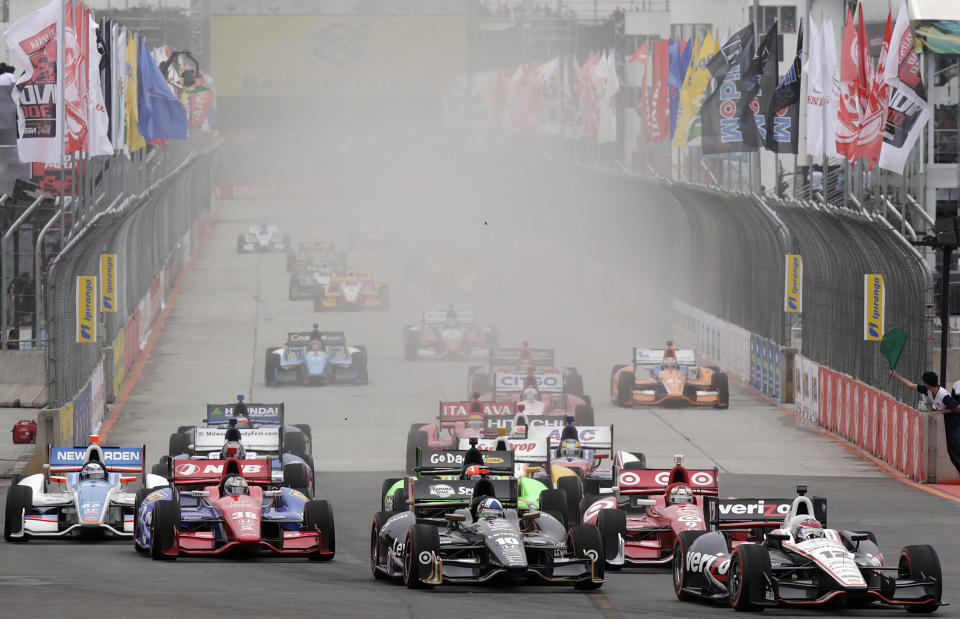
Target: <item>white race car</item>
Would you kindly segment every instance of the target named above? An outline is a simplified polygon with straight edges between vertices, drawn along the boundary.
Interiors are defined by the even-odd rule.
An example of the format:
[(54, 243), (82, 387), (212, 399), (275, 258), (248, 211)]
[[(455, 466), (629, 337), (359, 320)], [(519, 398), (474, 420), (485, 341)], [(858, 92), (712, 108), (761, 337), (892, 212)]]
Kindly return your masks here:
[(291, 247), (289, 234), (281, 234), (276, 226), (262, 224), (249, 227), (248, 231), (237, 235), (237, 253), (245, 253), (285, 252)]

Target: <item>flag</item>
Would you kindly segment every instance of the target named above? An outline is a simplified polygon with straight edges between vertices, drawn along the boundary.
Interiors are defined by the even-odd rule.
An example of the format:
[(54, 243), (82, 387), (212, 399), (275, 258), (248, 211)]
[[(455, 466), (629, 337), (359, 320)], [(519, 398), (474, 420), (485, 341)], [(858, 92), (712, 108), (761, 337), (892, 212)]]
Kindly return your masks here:
[(761, 143), (765, 142), (767, 117), (775, 99), (778, 82), (779, 49), (778, 40), (778, 21), (774, 20), (770, 28), (758, 45), (749, 73), (757, 82), (755, 89), (756, 94), (750, 105)]
[(807, 73), (806, 122), (806, 151), (809, 156), (823, 156), (826, 142), (826, 156), (836, 156), (835, 130), (840, 83), (832, 18), (821, 15), (821, 22), (818, 26), (811, 13), (808, 21), (810, 37), (808, 43), (808, 58), (803, 70)]
[(89, 92), (87, 85), (88, 79), (87, 68), (89, 64), (86, 34), (86, 21), (83, 5), (79, 2), (75, 4), (68, 0), (64, 10), (65, 19), (64, 32), (64, 54), (66, 69), (64, 77), (64, 102), (66, 127), (66, 152), (71, 153), (85, 150), (87, 145)]
[(186, 111), (163, 76), (147, 48), (145, 39), (141, 38), (138, 56), (138, 80), (137, 84), (138, 100), (138, 127), (145, 140), (185, 139), (187, 135), (187, 122)]
[(880, 352), (888, 361), (891, 370), (895, 369), (908, 338), (901, 328), (893, 326), (883, 335), (880, 345)]
[(648, 59), (647, 44), (645, 41), (636, 51), (627, 62), (639, 63), (636, 69), (637, 81), (636, 87), (637, 97), (635, 108), (640, 117), (640, 129), (638, 132), (638, 137), (645, 141), (649, 139), (649, 131), (650, 115), (648, 93)]
[(752, 151), (759, 147), (760, 141), (756, 123), (750, 106), (756, 94), (758, 79), (748, 74), (753, 62), (753, 25), (749, 24), (730, 37), (721, 48), (722, 59), (712, 60), (708, 65), (721, 81), (713, 92), (707, 98), (701, 108), (702, 122), (702, 151), (706, 154)]
[(801, 91), (801, 74), (804, 28), (802, 17), (798, 30), (797, 49), (794, 60), (787, 72), (777, 85), (774, 96), (769, 99), (769, 106), (765, 111), (765, 146), (769, 151), (798, 154), (799, 114)]
[(598, 143), (608, 143), (617, 141), (616, 96), (620, 89), (620, 83), (616, 72), (615, 51), (610, 50), (595, 71), (600, 80), (598, 87), (598, 103), (599, 107), (597, 139)]
[(673, 137), (673, 146), (681, 148), (687, 141), (690, 126), (699, 109), (705, 89), (709, 83), (710, 77), (707, 64), (713, 52), (714, 44), (711, 34), (707, 32), (703, 40), (695, 46), (696, 53), (691, 55), (690, 67), (688, 68), (683, 88), (680, 93), (680, 101), (676, 126)]
[(845, 157), (852, 162), (856, 160), (859, 134), (866, 101), (861, 101), (860, 96), (863, 91), (860, 82), (863, 71), (858, 29), (855, 27), (853, 18), (848, 9), (841, 48), (842, 53), (840, 67), (841, 93), (836, 126), (836, 147), (838, 154)]
[(89, 94), (87, 112), (88, 137), (86, 149), (89, 156), (108, 155), (114, 154), (114, 150), (109, 137), (109, 117), (107, 113), (100, 76), (100, 66), (102, 55), (99, 49), (97, 33), (99, 26), (92, 18), (87, 10), (85, 18), (90, 34), (87, 38), (88, 44), (88, 86)]
[(885, 67), (889, 51), (892, 34), (892, 13), (888, 13), (888, 17), (882, 46), (878, 60), (877, 69), (873, 77), (868, 99), (867, 114), (862, 125), (859, 137), (859, 150), (861, 155), (868, 160), (871, 169), (877, 163), (883, 139), (883, 121), (886, 115), (889, 98), (889, 85), (884, 80)]
[(693, 51), (693, 38), (686, 42), (671, 40), (669, 51), (670, 58), (668, 78), (669, 94), (670, 128), (670, 137), (674, 135), (678, 114), (680, 89), (683, 85)]
[(53, 0), (51, 3), (26, 15), (12, 24), (4, 34), (4, 39), (18, 65), (24, 68), (12, 90), (12, 97), (17, 108), (18, 140), (18, 153), (21, 162), (42, 162), (60, 165), (63, 154), (63, 119), (58, 114), (59, 85), (63, 77), (57, 62), (57, 39), (61, 26), (61, 0)]
[(635, 52), (631, 57), (628, 62), (639, 62), (645, 66), (647, 53), (646, 48), (646, 42), (644, 42)]
[(138, 127), (138, 74), (139, 52), (140, 45), (139, 36), (133, 33), (128, 33), (126, 63), (126, 84), (125, 88), (126, 96), (125, 102), (126, 116), (126, 143), (130, 152), (134, 152), (144, 147), (146, 142)]
[(929, 118), (929, 107), (921, 74), (919, 60), (915, 48), (905, 2), (901, 7), (891, 36), (890, 53), (885, 63), (884, 80), (890, 87), (888, 109), (884, 125), (883, 141), (879, 158), (879, 166), (902, 175), (906, 160), (923, 127)]
[(669, 101), (667, 80), (669, 71), (669, 49), (670, 41), (666, 39), (660, 39), (654, 43), (653, 68), (651, 76), (650, 97), (650, 123), (648, 129), (648, 142), (661, 142), (667, 140), (669, 136)]

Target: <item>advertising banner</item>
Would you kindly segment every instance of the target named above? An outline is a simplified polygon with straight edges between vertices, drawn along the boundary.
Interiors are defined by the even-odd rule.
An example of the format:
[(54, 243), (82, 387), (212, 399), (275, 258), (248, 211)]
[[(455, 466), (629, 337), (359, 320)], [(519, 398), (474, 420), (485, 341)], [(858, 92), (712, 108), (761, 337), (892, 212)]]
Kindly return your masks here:
[(786, 257), (785, 280), (785, 311), (797, 313), (802, 312), (802, 287), (803, 271), (802, 256), (798, 254), (788, 254)]
[(97, 276), (77, 276), (76, 281), (76, 342), (96, 342), (97, 336)]
[(105, 312), (116, 312), (116, 294), (117, 276), (116, 272), (117, 264), (117, 254), (101, 254), (100, 268), (101, 296), (100, 311)]
[(885, 331), (884, 325), (885, 317), (885, 293), (883, 276), (879, 274), (864, 274), (864, 281), (863, 339), (869, 341), (880, 341)]

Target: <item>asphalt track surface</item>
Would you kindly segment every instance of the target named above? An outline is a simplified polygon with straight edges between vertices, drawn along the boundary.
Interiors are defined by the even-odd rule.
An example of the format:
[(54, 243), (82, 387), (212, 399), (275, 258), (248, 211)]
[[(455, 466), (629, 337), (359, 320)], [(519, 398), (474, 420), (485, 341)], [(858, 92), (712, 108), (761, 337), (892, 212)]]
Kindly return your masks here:
[[(289, 421), (313, 425), (318, 495), (332, 502), (338, 535), (336, 560), (325, 564), (269, 557), (251, 560), (201, 559), (155, 562), (134, 553), (131, 542), (33, 541), (27, 544), (0, 544), (0, 616), (153, 616), (223, 614), (238, 616), (489, 616), (494, 613), (539, 616), (701, 616), (734, 612), (725, 608), (675, 601), (668, 569), (627, 570), (610, 575), (600, 592), (584, 593), (565, 587), (444, 587), (418, 592), (372, 579), (368, 566), (369, 530), (383, 478), (400, 474), (408, 425), (435, 416), (437, 400), (466, 397), (466, 362), (407, 362), (402, 359), (401, 326), (416, 322), (422, 309), (454, 303), (497, 325), (503, 346), (523, 340), (556, 348), (561, 364), (578, 366), (594, 399), (598, 424), (614, 423), (617, 447), (646, 452), (649, 464), (667, 466), (672, 454), (683, 453), (690, 467), (718, 467), (723, 496), (790, 497), (797, 483), (808, 483), (811, 493), (828, 497), (831, 526), (874, 530), (889, 561), (907, 544), (930, 543), (938, 549), (945, 577), (944, 602), (957, 601), (960, 505), (896, 481), (780, 411), (734, 389), (730, 410), (621, 410), (607, 403), (610, 365), (627, 361), (634, 343), (660, 344), (668, 331), (658, 320), (638, 321), (629, 308), (611, 306), (603, 281), (608, 264), (566, 252), (555, 236), (518, 236), (516, 226), (501, 226), (487, 214), (450, 217), (456, 232), (432, 243), (351, 252), (351, 264), (391, 284), (392, 308), (384, 312), (313, 314), (310, 302), (289, 302), (283, 255), (236, 255), (235, 234), (266, 216), (301, 238), (308, 235), (342, 242), (372, 214), (364, 209), (333, 209), (317, 227), (315, 202), (260, 203), (249, 201), (219, 204), (217, 223), (186, 279), (151, 356), (110, 436), (111, 445), (146, 444), (150, 463), (166, 451), (169, 433), (178, 426), (201, 421), (205, 402), (230, 402), (238, 391), (248, 394), (248, 401), (285, 401)], [(262, 381), (265, 348), (281, 344), (287, 331), (309, 329), (314, 321), (324, 329), (344, 329), (349, 342), (368, 345), (370, 385), (266, 389)], [(507, 278), (499, 290), (459, 289), (409, 277), (405, 256), (454, 255), (465, 246), (537, 254), (547, 266), (534, 278)], [(379, 213), (404, 238), (409, 225), (399, 214)], [(824, 615), (807, 611), (777, 609), (771, 615)], [(843, 612), (851, 616), (876, 616), (878, 609)], [(950, 605), (938, 611), (942, 617), (959, 614)]]

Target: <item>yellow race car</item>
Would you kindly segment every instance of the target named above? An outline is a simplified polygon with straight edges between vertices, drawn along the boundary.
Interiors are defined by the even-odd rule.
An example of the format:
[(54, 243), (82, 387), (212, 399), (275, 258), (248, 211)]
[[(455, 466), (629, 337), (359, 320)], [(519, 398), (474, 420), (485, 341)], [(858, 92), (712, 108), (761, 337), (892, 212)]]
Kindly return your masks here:
[(691, 349), (673, 349), (669, 343), (667, 349), (653, 349), (633, 348), (633, 364), (613, 366), (610, 385), (612, 403), (622, 407), (645, 406), (711, 406), (715, 408), (727, 408), (729, 404), (728, 376), (717, 368), (696, 365), (696, 353)]
[(372, 273), (360, 274), (349, 272), (345, 275), (332, 274), (329, 283), (316, 287), (314, 298), (314, 311), (325, 311), (342, 309), (353, 310), (376, 309), (389, 309), (389, 293), (387, 284), (374, 282)]

